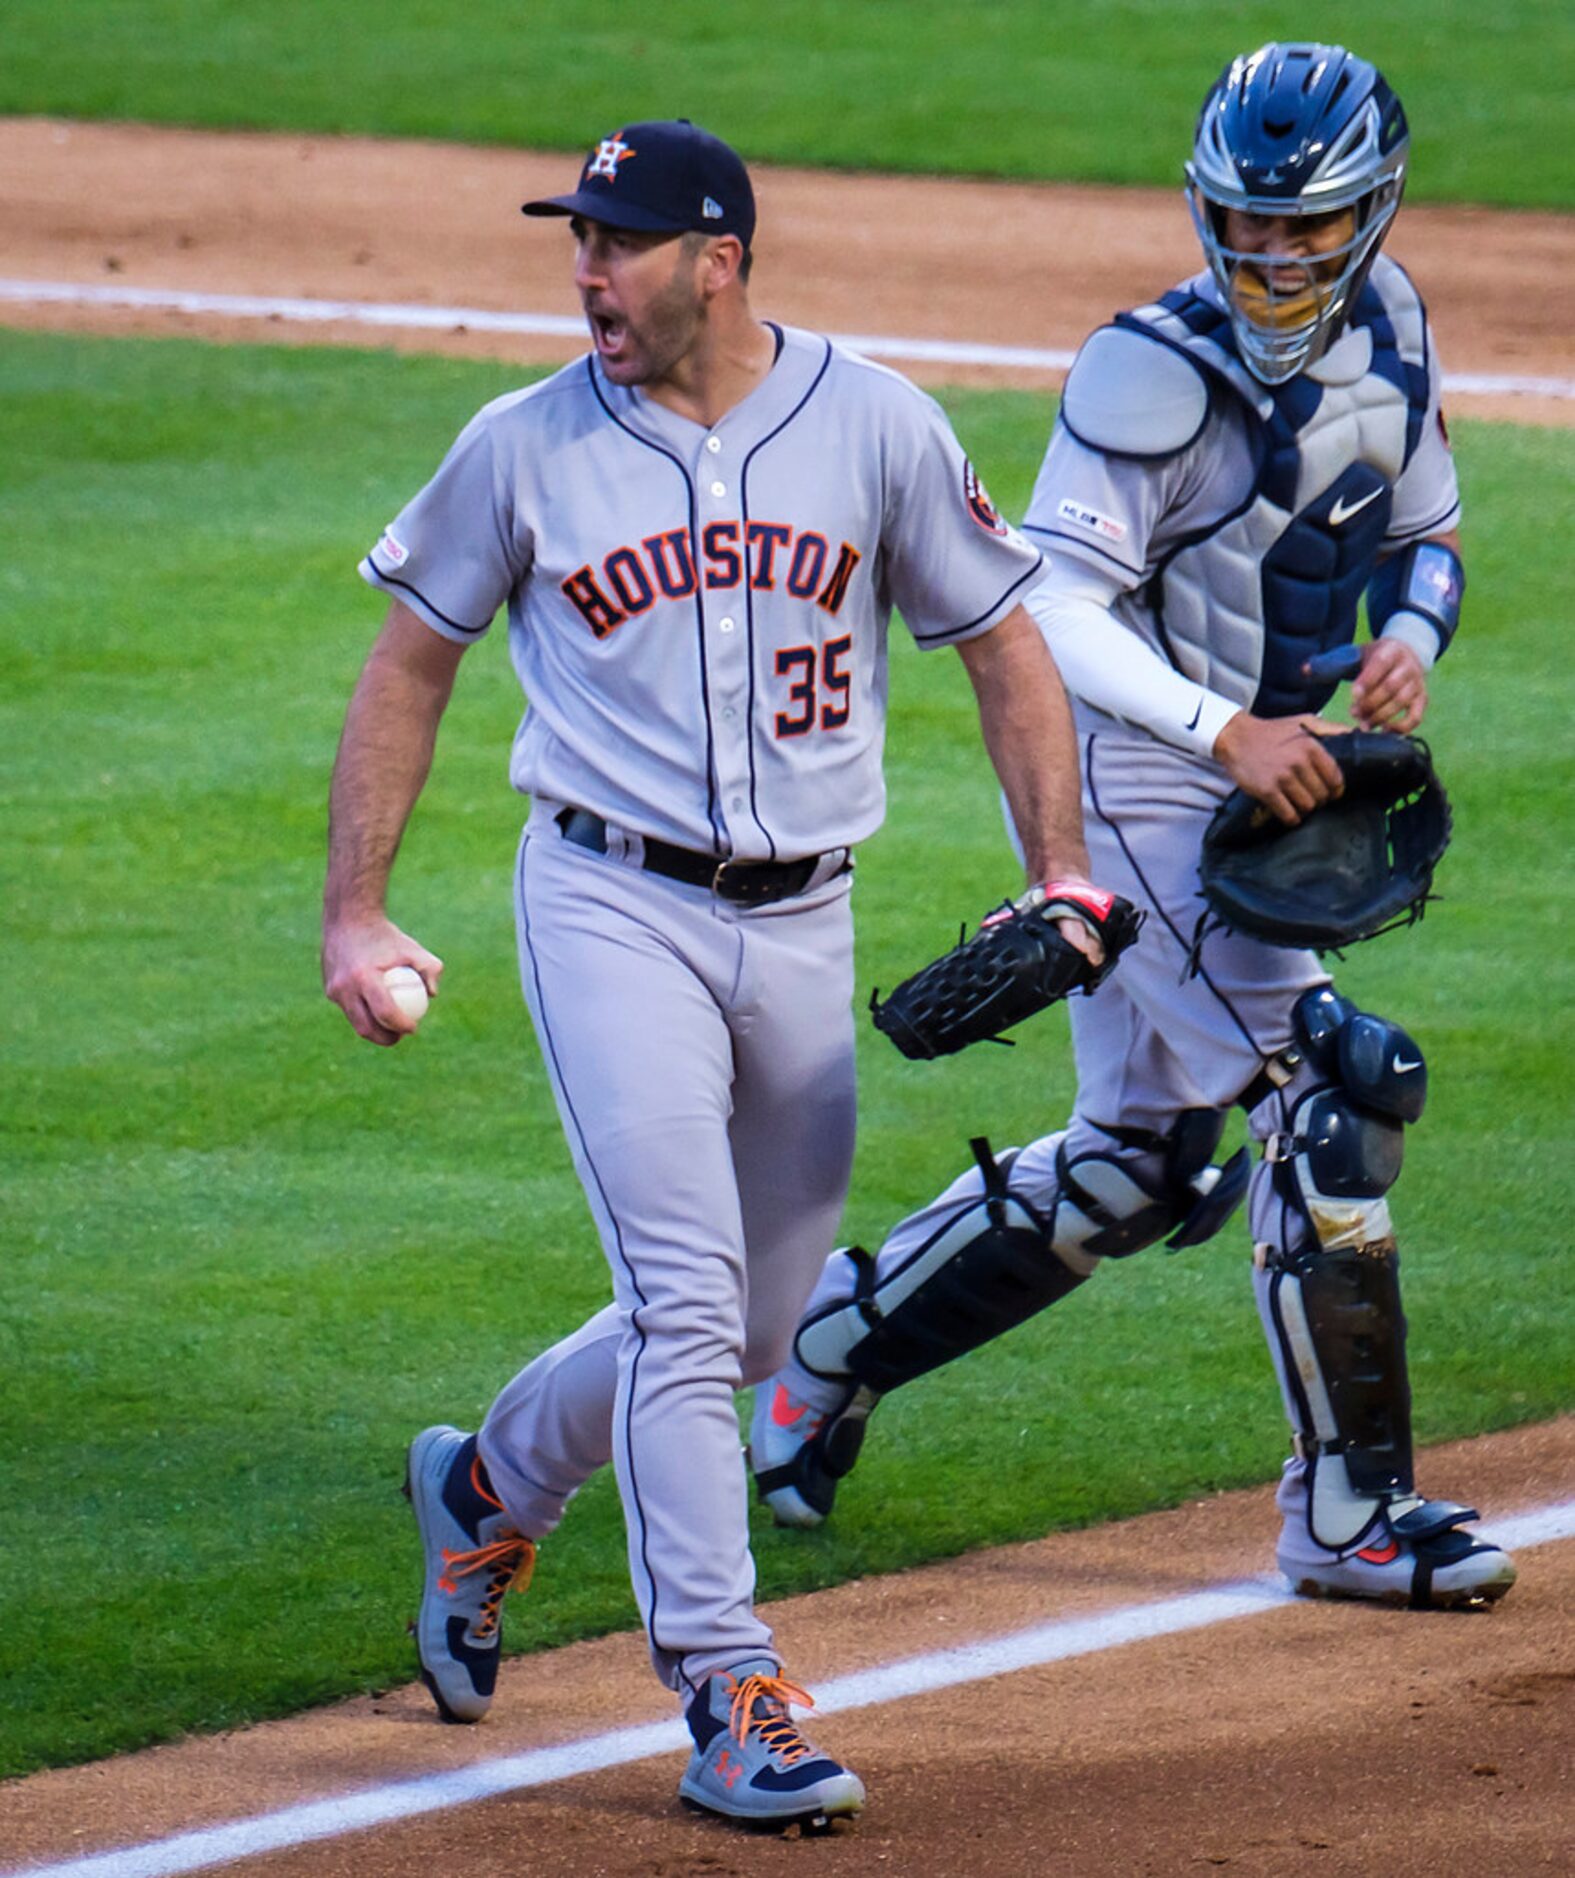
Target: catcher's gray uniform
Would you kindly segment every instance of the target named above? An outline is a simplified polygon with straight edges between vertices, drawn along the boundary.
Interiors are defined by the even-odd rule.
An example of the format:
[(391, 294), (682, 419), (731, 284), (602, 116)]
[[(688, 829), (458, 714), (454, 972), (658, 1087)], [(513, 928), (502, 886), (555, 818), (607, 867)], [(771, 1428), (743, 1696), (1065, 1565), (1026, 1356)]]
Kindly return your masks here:
[[(675, 1689), (775, 1649), (756, 1613), (733, 1391), (778, 1366), (843, 1206), (854, 1132), (849, 851), (882, 820), (887, 625), (894, 604), (922, 647), (983, 635), (1013, 610), (1040, 571), (1041, 554), (994, 514), (938, 406), (902, 379), (806, 332), (777, 329), (778, 357), (767, 378), (710, 430), (607, 378), (593, 358), (485, 408), (362, 564), (362, 573), (452, 641), (477, 639), (501, 605), (528, 708), (513, 748), (512, 781), (533, 798), (515, 876), (522, 980), (566, 1131), (613, 1273), (614, 1303), (534, 1361), (500, 1395), (478, 1437), (491, 1480), (519, 1532), (540, 1539), (594, 1468), (613, 1457), (626, 1510), (632, 1578), (659, 1674)], [(757, 878), (733, 869), (685, 882), (651, 870), (672, 849), (766, 863), (791, 875), (791, 891), (760, 905), (727, 897)]]
[[(871, 1267), (850, 1254), (830, 1260), (776, 1389), (760, 1391), (752, 1441), (762, 1491), (789, 1524), (822, 1517), (877, 1394), (1023, 1315), (1024, 1286), (1044, 1305), (1076, 1288), (1105, 1256), (1129, 1254), (1175, 1230), (1188, 1243), (1217, 1229), (1247, 1184), (1243, 1155), (1220, 1174), (1206, 1168), (1230, 1107), (1242, 1102), (1269, 1154), (1252, 1175), (1250, 1215), (1260, 1305), (1294, 1428), (1340, 1446), (1318, 1371), (1296, 1374), (1310, 1345), (1300, 1302), (1277, 1279), (1309, 1247), (1379, 1248), (1391, 1239), (1387, 1205), (1376, 1181), (1332, 1202), (1306, 1164), (1304, 1102), (1336, 1079), (1302, 1047), (1296, 1012), (1341, 1011), (1317, 957), (1216, 929), (1199, 938), (1198, 853), (1205, 825), (1232, 785), (1211, 751), (1222, 726), (1242, 707), (1267, 717), (1317, 709), (1333, 688), (1302, 675), (1305, 659), (1351, 640), (1357, 600), (1379, 556), (1453, 528), (1459, 513), (1455, 474), (1438, 408), (1438, 372), (1421, 303), (1401, 268), (1380, 255), (1343, 337), (1299, 375), (1271, 390), (1242, 367), (1215, 283), (1206, 273), (1094, 335), (1075, 364), (1024, 526), (1052, 555), (1051, 573), (1030, 600), (1077, 702), (1091, 872), (1149, 913), (1139, 940), (1099, 992), (1069, 1005), (1079, 1087), (1068, 1128), (963, 1176), (891, 1234)], [(1281, 1561), (1289, 1572), (1373, 1538), (1378, 1499), (1330, 1457), (1309, 1496), (1300, 1459), (1286, 1473)], [(1431, 664), (1437, 641), (1418, 618), (1394, 620)], [(1387, 1405), (1404, 1387), (1403, 1366), (1371, 1385)], [(1273, 1163), (1290, 1158), (1301, 1186), (1294, 1206)], [(958, 1293), (970, 1292), (975, 1322), (962, 1329)], [(908, 1368), (882, 1366), (885, 1347), (900, 1347)], [(1395, 1066), (1420, 1074), (1404, 1040)], [(825, 1472), (805, 1472), (817, 1444)], [(1378, 1338), (1398, 1345), (1398, 1320)]]

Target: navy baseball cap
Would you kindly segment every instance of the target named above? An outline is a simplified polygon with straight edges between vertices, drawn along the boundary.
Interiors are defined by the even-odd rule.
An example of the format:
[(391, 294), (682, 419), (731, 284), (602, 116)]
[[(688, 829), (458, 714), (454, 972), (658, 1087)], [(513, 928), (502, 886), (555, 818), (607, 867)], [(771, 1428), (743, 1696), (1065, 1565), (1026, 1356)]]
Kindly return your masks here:
[(599, 141), (586, 157), (578, 189), (570, 194), (525, 203), (522, 213), (535, 216), (579, 215), (617, 228), (676, 234), (690, 231), (736, 235), (748, 250), (755, 227), (755, 203), (745, 163), (728, 144), (684, 119), (634, 123)]

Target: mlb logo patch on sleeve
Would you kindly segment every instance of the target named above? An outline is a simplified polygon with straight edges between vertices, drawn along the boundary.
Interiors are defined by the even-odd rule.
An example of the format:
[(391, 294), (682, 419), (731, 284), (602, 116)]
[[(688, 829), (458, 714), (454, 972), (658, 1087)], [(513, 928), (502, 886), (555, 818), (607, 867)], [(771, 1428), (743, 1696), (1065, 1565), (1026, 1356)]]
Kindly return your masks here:
[(387, 561), (395, 567), (401, 566), (408, 559), (408, 549), (389, 531), (385, 530), (378, 544), (378, 552)]
[(1066, 497), (1061, 501), (1058, 511), (1060, 517), (1107, 540), (1118, 542), (1126, 538), (1128, 531), (1126, 524)]

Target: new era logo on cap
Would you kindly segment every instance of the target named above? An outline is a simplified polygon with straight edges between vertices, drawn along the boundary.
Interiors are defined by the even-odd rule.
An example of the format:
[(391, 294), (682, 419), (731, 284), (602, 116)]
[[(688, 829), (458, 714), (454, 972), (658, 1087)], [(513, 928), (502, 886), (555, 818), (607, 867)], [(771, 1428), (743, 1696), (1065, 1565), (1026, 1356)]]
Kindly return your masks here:
[(522, 206), (528, 216), (575, 215), (625, 229), (673, 234), (696, 230), (715, 235), (735, 234), (747, 250), (755, 228), (755, 204), (747, 169), (735, 151), (723, 141), (682, 118), (629, 125), (600, 140), (585, 158), (579, 188), (572, 194), (529, 202)]

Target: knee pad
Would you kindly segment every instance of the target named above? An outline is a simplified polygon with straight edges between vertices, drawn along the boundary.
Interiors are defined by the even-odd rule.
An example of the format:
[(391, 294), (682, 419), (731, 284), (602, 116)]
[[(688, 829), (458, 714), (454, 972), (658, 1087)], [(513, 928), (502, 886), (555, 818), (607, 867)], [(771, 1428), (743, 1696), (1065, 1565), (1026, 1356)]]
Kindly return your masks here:
[(1265, 1158), (1275, 1165), (1281, 1194), (1305, 1216), (1319, 1245), (1330, 1252), (1394, 1243), (1385, 1195), (1400, 1174), (1404, 1124), (1420, 1119), (1426, 1099), (1426, 1066), (1419, 1047), (1400, 1026), (1357, 1009), (1328, 985), (1303, 994), (1293, 1009), (1293, 1023), (1299, 1049), (1319, 1083), (1296, 1104), (1289, 1133), (1271, 1135), (1265, 1142)]
[(1359, 1010), (1327, 984), (1302, 994), (1293, 1008), (1293, 1027), (1300, 1051), (1322, 1080), (1339, 1085), (1368, 1108), (1407, 1123), (1421, 1119), (1427, 1092), (1426, 1066), (1420, 1049), (1406, 1031), (1389, 1020)]
[(1226, 1111), (1195, 1109), (1181, 1112), (1165, 1133), (1113, 1126), (1102, 1130), (1127, 1151), (1126, 1155), (1085, 1151), (1070, 1155), (1063, 1140), (1057, 1154), (1056, 1170), (1059, 1193), (1054, 1218), (1056, 1249), (1073, 1248), (1083, 1256), (1126, 1257), (1164, 1238), (1172, 1250), (1201, 1243), (1219, 1230), (1244, 1198), (1251, 1173), (1250, 1154), (1242, 1148), (1221, 1168), (1210, 1164), (1226, 1125)]
[(1277, 1339), (1302, 1445), (1313, 1471), (1309, 1518), (1314, 1538), (1333, 1549), (1351, 1542), (1372, 1518), (1376, 1506), (1413, 1493), (1410, 1403), (1396, 1245), (1386, 1197), (1400, 1170), (1404, 1124), (1420, 1116), (1426, 1094), (1425, 1065), (1415, 1042), (1397, 1025), (1361, 1012), (1326, 986), (1301, 997), (1293, 1014), (1298, 1044), (1320, 1084), (1296, 1101), (1289, 1132), (1268, 1137), (1264, 1148), (1282, 1198), (1307, 1222), (1312, 1234), (1295, 1250), (1263, 1248), (1270, 1324)]

